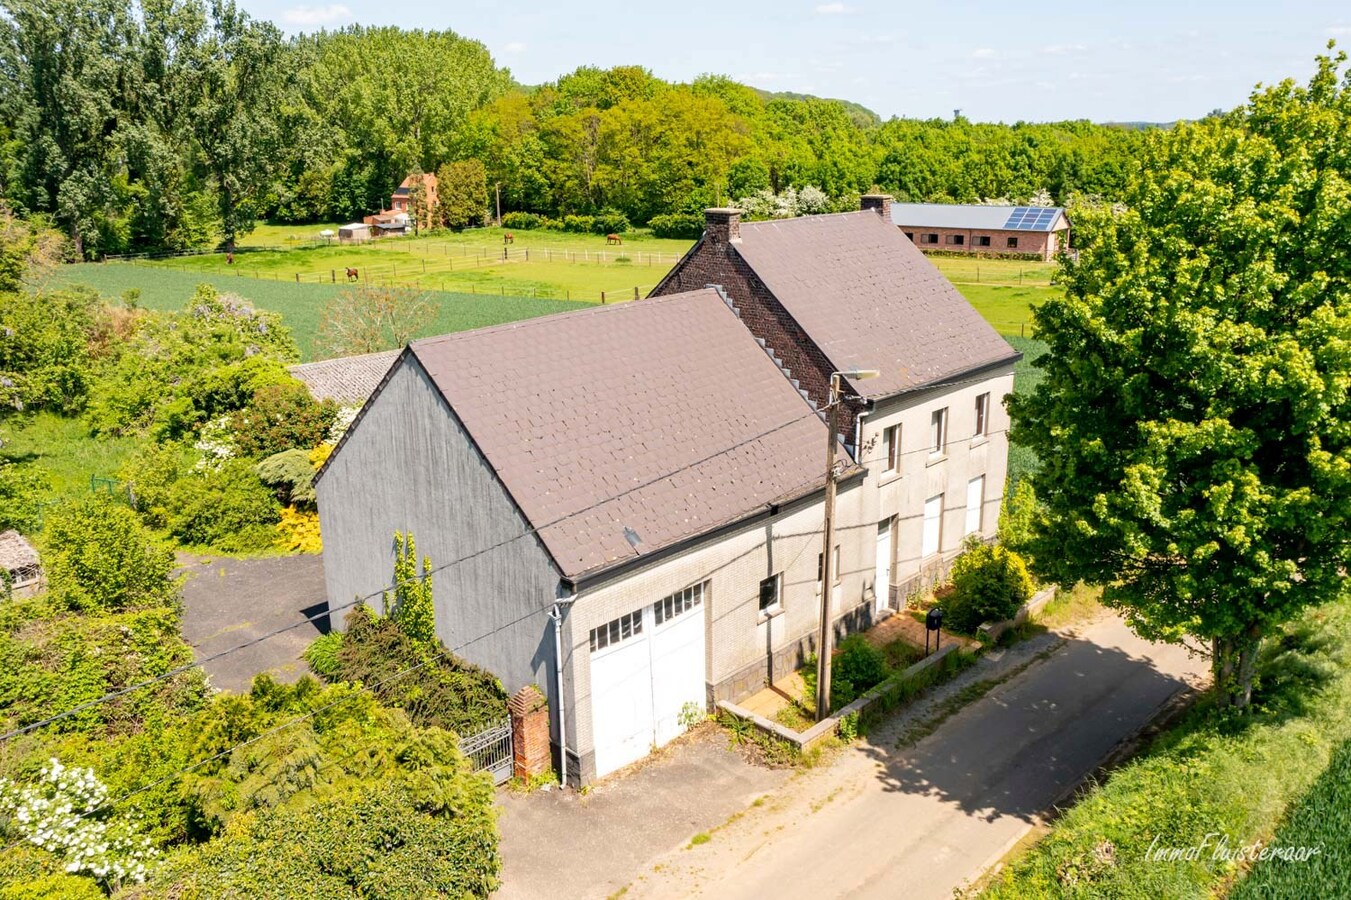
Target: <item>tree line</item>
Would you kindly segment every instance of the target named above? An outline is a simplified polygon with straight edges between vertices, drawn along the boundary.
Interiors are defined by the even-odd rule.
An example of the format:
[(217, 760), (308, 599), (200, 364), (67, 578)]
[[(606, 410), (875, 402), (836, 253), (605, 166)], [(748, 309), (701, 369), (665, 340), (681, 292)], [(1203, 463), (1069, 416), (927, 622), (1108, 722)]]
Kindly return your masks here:
[(884, 122), (855, 104), (796, 95), (770, 95), (716, 74), (677, 84), (663, 81), (641, 67), (582, 68), (540, 87), (519, 86), (480, 43), (451, 32), (355, 26), (286, 39), (271, 23), (252, 19), (230, 0), (0, 0), (0, 196), (19, 213), (49, 216), (81, 257), (231, 244), (260, 218), (290, 223), (349, 220), (380, 209), (406, 174), (474, 161), (482, 166), (483, 182), (464, 189), (473, 199), (501, 197), (502, 211), (528, 211), (552, 217), (618, 212), (637, 224), (764, 192), (818, 188), (843, 207), (856, 193), (879, 187), (909, 200), (1024, 199), (1042, 190), (1061, 203), (1077, 193), (1115, 197), (1141, 140), (1139, 131), (1078, 121), (1044, 124), (894, 119)]

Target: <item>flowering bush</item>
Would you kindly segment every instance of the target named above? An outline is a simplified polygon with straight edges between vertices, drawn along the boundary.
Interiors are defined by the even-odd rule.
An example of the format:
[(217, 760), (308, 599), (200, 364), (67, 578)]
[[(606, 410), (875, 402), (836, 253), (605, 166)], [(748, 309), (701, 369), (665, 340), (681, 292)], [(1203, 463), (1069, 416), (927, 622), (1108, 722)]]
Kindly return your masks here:
[(22, 788), (8, 780), (0, 780), (0, 813), (8, 819), (7, 830), (18, 833), (22, 839), (63, 859), (66, 872), (75, 875), (89, 875), (111, 890), (125, 883), (141, 883), (147, 878), (150, 863), (158, 856), (158, 851), (145, 836), (139, 834), (135, 817), (116, 819), (111, 808), (107, 789), (91, 770), (64, 766), (55, 757), (41, 770), (38, 785)]
[(292, 506), (281, 508), (280, 521), (276, 527), (279, 533), (277, 545), (288, 553), (322, 553), (322, 544), (318, 513), (312, 510), (302, 510)]

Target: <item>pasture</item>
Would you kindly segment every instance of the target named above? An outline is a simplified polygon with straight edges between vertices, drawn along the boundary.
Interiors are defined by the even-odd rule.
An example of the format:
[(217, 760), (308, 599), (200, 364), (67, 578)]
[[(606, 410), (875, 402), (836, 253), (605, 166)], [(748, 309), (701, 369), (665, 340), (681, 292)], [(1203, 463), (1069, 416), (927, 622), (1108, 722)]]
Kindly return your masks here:
[[(210, 283), (220, 291), (238, 294), (259, 308), (280, 313), (290, 327), (305, 360), (316, 358), (315, 339), (323, 309), (345, 286), (329, 284), (299, 284), (250, 278), (206, 269), (183, 271), (156, 266), (120, 263), (64, 265), (57, 274), (64, 283), (88, 285), (113, 302), (129, 289), (140, 289), (139, 305), (150, 310), (182, 310), (199, 283)], [(452, 292), (428, 291), (439, 312), (425, 335), (449, 333), (581, 308), (587, 303), (513, 296), (504, 297)]]

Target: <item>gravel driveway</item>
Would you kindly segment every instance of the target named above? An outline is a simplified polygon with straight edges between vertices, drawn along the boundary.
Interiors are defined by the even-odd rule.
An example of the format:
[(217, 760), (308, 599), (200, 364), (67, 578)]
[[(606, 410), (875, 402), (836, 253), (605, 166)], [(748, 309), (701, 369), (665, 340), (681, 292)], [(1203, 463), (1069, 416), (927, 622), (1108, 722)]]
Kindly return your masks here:
[[(255, 559), (220, 558), (179, 554), (179, 573), (188, 576), (183, 588), (185, 608), (183, 631), (187, 640), (194, 646), (198, 661), (242, 644), (252, 645), (203, 664), (215, 688), (246, 692), (257, 673), (268, 672), (280, 681), (294, 681), (307, 670), (299, 655), (317, 635), (328, 631), (327, 604), (321, 554)], [(250, 643), (289, 625), (296, 626), (255, 643)]]

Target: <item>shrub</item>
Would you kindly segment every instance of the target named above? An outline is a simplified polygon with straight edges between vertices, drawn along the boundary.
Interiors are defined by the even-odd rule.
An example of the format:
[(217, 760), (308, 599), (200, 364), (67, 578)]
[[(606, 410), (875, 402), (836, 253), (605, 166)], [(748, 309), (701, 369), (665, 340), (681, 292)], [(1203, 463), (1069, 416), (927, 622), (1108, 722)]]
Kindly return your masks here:
[(277, 546), (282, 550), (289, 553), (310, 554), (322, 553), (322, 542), (319, 518), (317, 511), (287, 506), (280, 510), (280, 520), (276, 526), (278, 533)]
[(181, 444), (146, 442), (137, 448), (118, 471), (117, 477), (126, 483), (134, 499), (135, 507), (145, 524), (152, 528), (164, 528), (168, 521), (170, 496), (172, 485), (191, 470), (194, 454)]
[(607, 208), (594, 217), (592, 230), (599, 235), (622, 234), (630, 230), (631, 226), (629, 221), (625, 214), (619, 211)]
[(96, 882), (88, 878), (66, 874), (45, 875), (23, 883), (12, 883), (0, 888), (0, 900), (105, 900), (106, 895), (98, 886)]
[(22, 468), (0, 457), (0, 531), (12, 529), (25, 533), (36, 532), (41, 518), (41, 497), (50, 484), (45, 474)]
[[(376, 616), (368, 607), (358, 606), (346, 618), (346, 630), (337, 653), (338, 667), (326, 680), (355, 682), (371, 686), (382, 704), (403, 709), (411, 721), (420, 726), (438, 726), (460, 734), (473, 733), (505, 717), (507, 694), (495, 676), (450, 654), (438, 643), (426, 643), (408, 636), (392, 619)], [(391, 673), (406, 670), (419, 663), (424, 664), (398, 679), (388, 679)]]
[(168, 526), (172, 536), (184, 545), (211, 547), (227, 552), (254, 552), (270, 548), (276, 540), (275, 524), (280, 520), (280, 508), (273, 493), (258, 477), (252, 465), (246, 461), (230, 459), (214, 469), (209, 468), (180, 479), (171, 488), (168, 502), (171, 510)]
[(271, 455), (256, 465), (255, 470), (263, 483), (274, 490), (280, 503), (313, 509), (316, 497), (313, 484), (315, 469), (311, 462), (314, 450), (290, 449)]
[(116, 611), (128, 608), (177, 603), (176, 593), (170, 577), (174, 565), (173, 554), (144, 527), (132, 509), (105, 495), (95, 495), (63, 507), (48, 519), (46, 535), (48, 547), (46, 566), (51, 595), (65, 607), (92, 612)]
[(1032, 596), (1033, 584), (1024, 561), (1017, 553), (1002, 546), (985, 544), (971, 537), (967, 542), (963, 551), (954, 562), (951, 577), (952, 589), (946, 600), (944, 624), (957, 632), (971, 633), (983, 623), (1009, 619)]
[(383, 595), (384, 611), (411, 639), (430, 645), (436, 641), (434, 604), (432, 590), (430, 558), (424, 558), (419, 572), (414, 539), (411, 534), (396, 533), (394, 537), (395, 560), (394, 575), (395, 589)]
[(342, 648), (344, 636), (342, 632), (330, 632), (315, 639), (302, 654), (304, 659), (314, 673), (325, 679), (332, 679), (340, 670), (339, 654)]
[(547, 217), (535, 213), (520, 211), (504, 213), (502, 219), (502, 228), (509, 230), (528, 230), (549, 228), (552, 223)]
[(595, 229), (595, 218), (592, 216), (580, 215), (568, 215), (563, 218), (562, 226), (562, 230), (566, 232), (579, 233), (594, 233)]
[(308, 450), (324, 441), (337, 416), (337, 405), (331, 400), (316, 402), (302, 383), (293, 380), (285, 384), (268, 385), (255, 392), (247, 408), (231, 418), (234, 443), (241, 454), (248, 457), (261, 458), (292, 449)]
[[(869, 643), (860, 633), (846, 637), (840, 644), (838, 653), (832, 661), (832, 686), (837, 681), (850, 685), (854, 695), (842, 702), (846, 704), (884, 680), (888, 674), (884, 653)], [(832, 696), (832, 704), (837, 702)]]
[(705, 224), (703, 215), (684, 213), (674, 213), (654, 216), (649, 220), (648, 225), (655, 237), (694, 240), (702, 236)]

